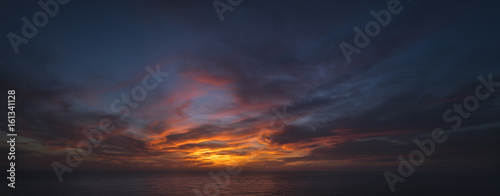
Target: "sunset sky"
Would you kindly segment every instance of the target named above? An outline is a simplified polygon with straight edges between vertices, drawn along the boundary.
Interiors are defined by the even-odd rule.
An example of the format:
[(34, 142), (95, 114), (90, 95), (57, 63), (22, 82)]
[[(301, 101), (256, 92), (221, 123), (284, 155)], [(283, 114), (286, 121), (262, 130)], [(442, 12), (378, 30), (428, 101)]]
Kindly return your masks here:
[[(475, 92), (479, 76), (486, 78), (492, 73), (493, 81), (500, 81), (500, 48), (498, 2), (477, 1), (472, 4), (464, 1), (400, 1), (404, 9), (391, 20), (360, 54), (354, 54), (349, 65), (338, 45), (342, 42), (353, 44), (354, 28), (374, 20), (369, 11), (387, 9), (387, 1), (346, 2), (320, 1), (245, 1), (224, 14), (224, 21), (220, 21), (211, 1), (144, 1), (140, 4), (127, 1), (92, 2), (75, 0), (59, 7), (59, 12), (26, 44), (21, 44), (17, 55), (5, 35), (0, 41), (1, 90), (15, 89), (18, 133), (18, 163), (21, 168), (39, 170), (52, 170), (51, 163), (56, 160), (64, 164), (68, 149), (87, 139), (81, 130), (96, 127), (101, 119), (110, 118), (116, 127), (114, 131), (105, 134), (102, 143), (86, 156), (77, 170), (200, 170), (222, 168), (228, 165), (239, 165), (245, 170), (283, 170), (374, 171), (397, 170), (398, 155), (406, 156), (418, 147), (412, 142), (416, 138), (429, 138), (433, 129), (438, 127), (447, 131), (448, 141), (436, 146), (436, 151), (419, 170), (469, 171), (498, 169), (500, 144), (500, 89), (481, 103), (479, 109), (463, 120), (460, 130), (451, 130), (452, 123), (443, 121), (443, 113)], [(170, 73), (134, 108), (129, 107), (129, 115), (122, 120), (120, 111), (112, 111), (113, 100), (131, 92), (149, 73), (146, 68), (156, 69), (157, 64), (161, 71)], [(1, 34), (21, 33), (22, 16), (30, 17), (41, 8), (34, 2), (4, 2), (0, 3)], [(7, 145), (2, 141), (1, 152), (7, 152)], [(3, 126), (0, 133), (3, 137), (7, 134)], [(2, 103), (6, 103), (6, 96), (1, 96)], [(5, 119), (6, 111), (0, 114)]]

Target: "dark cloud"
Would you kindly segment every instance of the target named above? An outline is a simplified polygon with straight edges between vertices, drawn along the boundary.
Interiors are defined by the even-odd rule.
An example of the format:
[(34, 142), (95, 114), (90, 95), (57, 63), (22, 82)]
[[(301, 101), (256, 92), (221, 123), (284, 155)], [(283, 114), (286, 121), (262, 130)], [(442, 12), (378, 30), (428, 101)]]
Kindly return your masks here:
[[(322, 161), (356, 161), (360, 164), (387, 164), (396, 160), (397, 155), (411, 152), (415, 147), (411, 140), (427, 136), (436, 126), (448, 130), (452, 124), (442, 121), (443, 112), (473, 93), (479, 82), (476, 77), (493, 74), (493, 81), (500, 81), (498, 24), (498, 2), (484, 1), (475, 3), (450, 1), (430, 2), (415, 2), (401, 1), (404, 11), (391, 17), (391, 23), (359, 53), (352, 56), (353, 61), (348, 65), (338, 45), (343, 41), (354, 46), (355, 25), (364, 30), (364, 25), (373, 19), (369, 11), (386, 9), (386, 2), (287, 1), (245, 1), (233, 11), (225, 13), (226, 21), (220, 22), (211, 1), (161, 1), (151, 0), (138, 5), (134, 2), (75, 2), (66, 6), (27, 44), (23, 44), (19, 54), (14, 55), (8, 39), (0, 40), (0, 90), (15, 89), (18, 97), (16, 110), (23, 137), (33, 139), (24, 144), (39, 144), (50, 149), (40, 159), (49, 162), (53, 152), (86, 138), (80, 133), (83, 129), (97, 126), (100, 119), (112, 118), (119, 129), (105, 136), (102, 145), (91, 155), (103, 162), (110, 161), (132, 164), (125, 159), (145, 159), (144, 165), (151, 166), (163, 161), (191, 166), (214, 166), (213, 156), (232, 156), (240, 160), (256, 154), (258, 160), (247, 164), (257, 167), (283, 167), (295, 164), (311, 167)], [(447, 162), (472, 161), (492, 165), (498, 162), (498, 136), (489, 125), (496, 123), (500, 107), (497, 91), (488, 99), (480, 102), (480, 108), (461, 124), (470, 131), (450, 132), (449, 140), (439, 148), (433, 160), (438, 167)], [(122, 122), (110, 109), (110, 104), (141, 83), (146, 73), (144, 66), (157, 64), (172, 73), (157, 88), (148, 92), (148, 98), (132, 109), (129, 117)], [(16, 14), (25, 3), (12, 3), (13, 9), (0, 15), (8, 15), (3, 33), (20, 32), (22, 16), (35, 13), (35, 4)], [(274, 122), (284, 125), (272, 109), (282, 112), (286, 106), (288, 123), (281, 131), (269, 126)], [(272, 141), (265, 145), (258, 142), (260, 130), (271, 130)], [(42, 152), (31, 146), (24, 149), (31, 153)]]

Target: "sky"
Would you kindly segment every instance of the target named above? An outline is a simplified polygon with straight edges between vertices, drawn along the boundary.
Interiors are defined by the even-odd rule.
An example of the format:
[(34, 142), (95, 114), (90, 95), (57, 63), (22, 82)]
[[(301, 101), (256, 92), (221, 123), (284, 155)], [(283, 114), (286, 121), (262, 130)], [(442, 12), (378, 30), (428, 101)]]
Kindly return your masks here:
[[(445, 142), (436, 145), (435, 151), (418, 170), (427, 171), (498, 171), (500, 143), (498, 116), (500, 112), (500, 90), (491, 93), (467, 118), (461, 116), (459, 129), (452, 129), (456, 122), (443, 120), (443, 113), (476, 93), (476, 87), (482, 84), (478, 77), (500, 82), (499, 1), (401, 1), (402, 12), (391, 15), (391, 21), (357, 54), (352, 54), (349, 64), (339, 45), (343, 42), (355, 46), (355, 26), (364, 30), (367, 23), (375, 20), (370, 12), (388, 9), (387, 0), (367, 1), (245, 1), (224, 13), (222, 22), (211, 1), (171, 1), (147, 0), (140, 3), (129, 1), (71, 1), (60, 8), (27, 44), (19, 44), (17, 54), (7, 36), (11, 32), (22, 36), (23, 17), (30, 18), (41, 9), (35, 1), (1, 2), (0, 75), (0, 87), (4, 93), (11, 88), (16, 90), (17, 162), (22, 169), (51, 170), (54, 161), (66, 164), (66, 155), (82, 141), (89, 141), (82, 131), (98, 127), (101, 119), (110, 119), (115, 130), (103, 134), (102, 142), (87, 155), (76, 170), (198, 170), (222, 168), (228, 165), (240, 165), (244, 170), (396, 171), (399, 163), (398, 155), (406, 156), (419, 147), (413, 141), (428, 139), (435, 128), (442, 128), (449, 136)], [(145, 99), (128, 105), (122, 99), (134, 92)], [(150, 90), (139, 91), (146, 76), (148, 84), (158, 84)], [(157, 71), (169, 74), (158, 79), (149, 73)], [(2, 141), (0, 148), (5, 154), (9, 147)], [(8, 134), (4, 126), (0, 132), (1, 138)], [(6, 103), (7, 96), (1, 96), (2, 102)], [(458, 113), (448, 115), (458, 118)], [(481, 92), (488, 93), (486, 86)]]

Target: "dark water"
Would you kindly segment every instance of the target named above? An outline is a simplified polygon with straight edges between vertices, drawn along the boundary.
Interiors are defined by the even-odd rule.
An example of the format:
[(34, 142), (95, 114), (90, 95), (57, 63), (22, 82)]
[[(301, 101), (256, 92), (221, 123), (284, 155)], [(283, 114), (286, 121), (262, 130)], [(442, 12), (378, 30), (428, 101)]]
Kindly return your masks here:
[[(319, 172), (269, 173), (243, 173), (230, 177), (226, 187), (218, 186), (218, 195), (500, 195), (500, 180), (497, 175), (473, 174), (440, 174), (416, 173), (408, 178), (404, 183), (397, 184), (395, 194), (391, 193), (382, 173), (341, 173)], [(28, 175), (18, 175), (15, 192), (4, 185), (1, 192), (3, 196), (7, 190), (7, 195), (104, 195), (108, 196), (121, 195), (195, 195), (192, 188), (196, 188), (203, 194), (205, 184), (215, 183), (208, 173), (159, 173), (149, 172), (137, 173), (81, 172), (77, 174), (73, 173), (66, 176), (63, 183), (59, 183), (53, 173), (45, 173), (33, 172)], [(216, 191), (212, 184), (208, 191), (212, 194)], [(227, 180), (222, 176), (220, 181), (223, 183)]]

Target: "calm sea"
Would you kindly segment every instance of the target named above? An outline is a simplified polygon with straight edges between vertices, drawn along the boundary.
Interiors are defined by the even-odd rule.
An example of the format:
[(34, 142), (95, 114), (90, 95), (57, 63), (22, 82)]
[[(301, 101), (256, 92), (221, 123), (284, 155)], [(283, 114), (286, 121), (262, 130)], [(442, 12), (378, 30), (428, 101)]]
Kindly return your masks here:
[[(229, 182), (226, 187), (218, 186), (219, 195), (349, 195), (500, 195), (500, 180), (498, 175), (472, 174), (442, 174), (416, 173), (401, 184), (397, 184), (395, 194), (391, 193), (382, 173), (335, 173), (327, 172), (253, 173), (244, 172), (235, 176), (230, 176)], [(138, 173), (80, 172), (76, 171), (66, 176), (63, 183), (59, 183), (53, 173), (33, 172), (28, 175), (20, 174), (17, 180), (15, 192), (3, 186), (1, 193), (7, 193), (7, 195), (103, 195), (107, 196), (122, 195), (195, 195), (192, 189), (197, 188), (202, 194), (206, 184), (216, 183), (207, 172), (199, 173), (162, 173), (146, 172)], [(210, 194), (215, 192), (213, 185), (209, 187)], [(225, 182), (225, 178), (221, 176), (221, 180)]]

